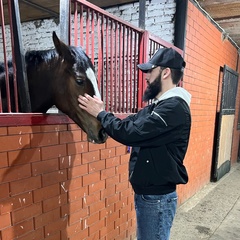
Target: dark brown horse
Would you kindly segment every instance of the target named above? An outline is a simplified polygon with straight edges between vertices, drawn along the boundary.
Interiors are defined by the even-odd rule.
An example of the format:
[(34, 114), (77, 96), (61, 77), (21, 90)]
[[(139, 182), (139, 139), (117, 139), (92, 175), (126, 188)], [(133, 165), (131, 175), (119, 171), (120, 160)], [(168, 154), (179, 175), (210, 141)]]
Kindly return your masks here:
[[(87, 93), (92, 96), (95, 95), (100, 96), (98, 88), (93, 65), (90, 59), (80, 47), (68, 46), (58, 39), (57, 35), (53, 31), (53, 41), (55, 46), (55, 50), (33, 51), (27, 52), (25, 56), (28, 82), (32, 112), (40, 112), (44, 113), (55, 104), (58, 109), (70, 117), (80, 128), (87, 133), (88, 141), (95, 143), (102, 143), (106, 141), (107, 136), (103, 130), (98, 120), (79, 108), (77, 99), (79, 94)], [(6, 89), (4, 85), (5, 79), (4, 67), (0, 65), (0, 86), (3, 106), (3, 110), (7, 108), (4, 106), (6, 102)], [(9, 62), (9, 70), (10, 88), (12, 93), (12, 83), (13, 73), (12, 64)], [(14, 101), (11, 101), (13, 106)], [(13, 95), (11, 92), (11, 99)]]

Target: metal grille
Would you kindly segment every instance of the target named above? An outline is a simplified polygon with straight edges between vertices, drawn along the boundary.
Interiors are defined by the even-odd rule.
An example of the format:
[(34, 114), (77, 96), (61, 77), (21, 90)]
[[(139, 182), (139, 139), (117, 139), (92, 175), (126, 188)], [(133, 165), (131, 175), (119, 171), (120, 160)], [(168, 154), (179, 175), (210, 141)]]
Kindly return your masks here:
[[(142, 73), (137, 69), (137, 64), (147, 61), (159, 47), (174, 47), (174, 46), (153, 35), (122, 20), (86, 1), (75, 0), (71, 0), (70, 9), (71, 13), (70, 26), (70, 44), (82, 47), (91, 59), (95, 67), (98, 83), (102, 98), (105, 103), (107, 111), (118, 113), (134, 113), (143, 107), (142, 97), (145, 87), (146, 82)], [(4, 56), (4, 61), (3, 65), (6, 70), (2, 78), (4, 82), (0, 87), (6, 95), (6, 97), (0, 96), (0, 112), (19, 112), (16, 75), (16, 68), (14, 63), (12, 78), (13, 77), (14, 88), (11, 95), (10, 90), (9, 70), (7, 64), (8, 60), (6, 47), (5, 28), (3, 9), (6, 11), (7, 6), (3, 6), (2, 0), (0, 0), (0, 15), (2, 35), (0, 31), (0, 46), (3, 42)], [(12, 24), (10, 24), (11, 39), (13, 39), (12, 28)], [(15, 110), (11, 109), (11, 102), (14, 102)], [(10, 17), (12, 19), (11, 8), (8, 8)], [(7, 100), (7, 108), (4, 110), (2, 106), (6, 105)], [(8, 5), (10, 5), (10, 0), (8, 0)], [(14, 52), (14, 46), (11, 51)], [(14, 53), (12, 61), (14, 62)], [(176, 48), (181, 53), (183, 52)]]

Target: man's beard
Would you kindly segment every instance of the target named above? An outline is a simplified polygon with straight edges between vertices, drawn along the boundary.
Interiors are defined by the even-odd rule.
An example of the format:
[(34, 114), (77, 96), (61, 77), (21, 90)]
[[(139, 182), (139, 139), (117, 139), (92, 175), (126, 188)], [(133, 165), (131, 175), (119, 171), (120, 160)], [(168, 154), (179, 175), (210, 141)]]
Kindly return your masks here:
[(146, 102), (150, 100), (155, 98), (158, 94), (158, 93), (162, 91), (161, 72), (158, 77), (150, 84), (147, 87), (144, 93), (143, 97), (143, 101)]

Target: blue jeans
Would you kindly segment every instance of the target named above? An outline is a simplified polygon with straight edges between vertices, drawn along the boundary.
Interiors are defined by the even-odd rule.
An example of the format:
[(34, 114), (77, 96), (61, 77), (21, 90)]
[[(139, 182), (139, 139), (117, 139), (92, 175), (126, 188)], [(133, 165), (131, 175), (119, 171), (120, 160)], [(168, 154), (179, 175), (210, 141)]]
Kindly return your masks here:
[(174, 217), (176, 212), (177, 204), (177, 195), (176, 191), (168, 194), (162, 195), (139, 195), (135, 194), (135, 205), (137, 220), (137, 240), (168, 240), (170, 236), (170, 231)]

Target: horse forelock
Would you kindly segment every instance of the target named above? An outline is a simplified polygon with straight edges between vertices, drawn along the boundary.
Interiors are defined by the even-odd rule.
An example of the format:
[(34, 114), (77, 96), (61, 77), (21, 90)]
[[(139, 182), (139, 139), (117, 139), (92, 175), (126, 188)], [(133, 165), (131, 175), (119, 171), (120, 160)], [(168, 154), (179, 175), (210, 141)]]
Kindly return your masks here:
[(74, 66), (76, 73), (78, 68), (79, 68), (85, 71), (87, 77), (91, 82), (93, 86), (95, 94), (98, 98), (101, 98), (100, 92), (99, 91), (96, 77), (94, 67), (91, 60), (90, 59), (83, 50), (82, 48), (78, 47), (72, 47), (72, 51), (74, 51), (76, 59)]

